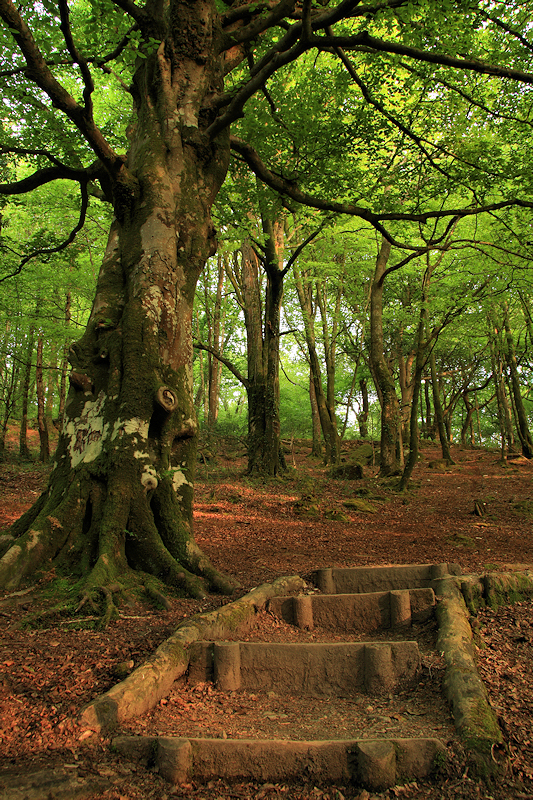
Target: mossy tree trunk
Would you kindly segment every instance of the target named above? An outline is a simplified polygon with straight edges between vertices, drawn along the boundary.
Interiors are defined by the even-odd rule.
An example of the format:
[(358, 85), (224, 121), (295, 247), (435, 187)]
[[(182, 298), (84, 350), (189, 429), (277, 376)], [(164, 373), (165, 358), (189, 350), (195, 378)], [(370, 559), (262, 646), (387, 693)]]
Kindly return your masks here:
[[(195, 460), (196, 426), (192, 393), (192, 306), (197, 280), (206, 260), (217, 248), (210, 215), (212, 204), (225, 176), (229, 157), (229, 139), (226, 132), (211, 140), (203, 133), (213, 119), (206, 107), (211, 96), (222, 88), (223, 57), (213, 43), (219, 34), (217, 11), (208, 0), (151, 5), (153, 30), (159, 47), (149, 47), (138, 61), (133, 83), (134, 115), (129, 131), (129, 151), (125, 160), (100, 143), (106, 174), (103, 186), (114, 205), (116, 219), (111, 230), (86, 333), (69, 351), (72, 370), (63, 426), (49, 487), (34, 506), (12, 527), (16, 540), (0, 561), (0, 586), (14, 587), (40, 570), (64, 571), (83, 580), (87, 599), (92, 603), (102, 593), (107, 599), (107, 615), (113, 607), (112, 595), (132, 579), (143, 582), (151, 576), (200, 597), (206, 587), (227, 591), (232, 585), (211, 564), (194, 542), (192, 526), (193, 477)], [(91, 130), (92, 141), (99, 143), (98, 135)]]
[(281, 449), (281, 429), (279, 411), (279, 362), (280, 318), (285, 272), (282, 268), (282, 257), (281, 228), (263, 212), (261, 221), (264, 237), (264, 250), (262, 261), (266, 276), (266, 288), (263, 306), (261, 281), (259, 275), (259, 258), (249, 243), (242, 247), (243, 267), (242, 271), (243, 303), (247, 335), (248, 376), (246, 385), (248, 404), (248, 473), (275, 475), (287, 468)]
[(383, 290), (385, 274), (390, 253), (391, 245), (384, 237), (377, 258), (371, 289), (370, 318), (370, 366), (375, 383), (381, 406), (380, 469), (380, 474), (385, 477), (399, 473), (398, 454), (400, 418), (400, 406), (398, 400), (394, 381), (384, 355), (383, 326)]
[(318, 303), (314, 304), (313, 299), (313, 283), (303, 275), (295, 268), (295, 282), (304, 323), (304, 329), (311, 375), (314, 388), (314, 397), (318, 411), (325, 447), (324, 464), (334, 464), (338, 462), (340, 454), (340, 443), (337, 428), (336, 418), (328, 402), (327, 394), (324, 390), (319, 358), (316, 350), (315, 327), (315, 316)]
[(31, 324), (27, 337), (26, 358), (26, 362), (24, 366), (24, 375), (22, 384), (21, 405), (21, 414), (19, 438), (19, 456), (25, 460), (29, 460), (31, 457), (27, 439), (28, 415), (30, 386), (31, 384), (32, 360), (34, 349), (35, 326)]
[(511, 385), (516, 413), (517, 423), (517, 428), (522, 450), (522, 454), (529, 459), (533, 459), (533, 438), (530, 430), (527, 416), (522, 398), (518, 365), (514, 340), (510, 324), (509, 313), (509, 305), (505, 303), (503, 308), (504, 316), (504, 327), (506, 339), (506, 357), (511, 379)]
[(441, 400), (439, 382), (436, 367), (435, 353), (433, 348), (429, 358), (431, 374), (434, 410), (434, 414), (441, 447), (442, 458), (452, 465), (454, 462), (451, 456), (449, 436), (446, 427), (444, 413)]

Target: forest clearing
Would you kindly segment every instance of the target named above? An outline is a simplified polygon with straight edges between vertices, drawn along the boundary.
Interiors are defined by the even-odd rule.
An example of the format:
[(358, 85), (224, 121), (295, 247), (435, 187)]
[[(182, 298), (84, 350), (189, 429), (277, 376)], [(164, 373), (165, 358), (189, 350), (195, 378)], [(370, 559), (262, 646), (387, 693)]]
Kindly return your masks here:
[[(112, 754), (108, 738), (87, 734), (79, 723), (80, 708), (140, 664), (189, 615), (221, 605), (221, 596), (211, 595), (202, 601), (169, 596), (170, 608), (157, 610), (142, 603), (124, 604), (118, 617), (104, 632), (94, 628), (99, 618), (80, 614), (69, 617), (55, 616), (35, 627), (19, 628), (20, 621), (53, 601), (29, 591), (1, 601), (2, 747), (5, 757), (0, 780), (36, 770), (74, 771), (80, 777), (79, 796), (98, 800), (160, 800), (176, 796), (204, 798), (289, 798), (303, 800), (365, 797), (448, 798), (524, 798), (533, 794), (532, 718), (533, 696), (533, 639), (531, 633), (531, 602), (480, 613), (476, 623), (478, 665), (504, 733), (507, 768), (498, 787), (485, 786), (468, 774), (467, 759), (445, 718), (452, 753), (447, 772), (438, 781), (402, 786), (374, 796), (354, 787), (343, 787), (213, 783), (209, 786), (170, 787), (156, 774)], [(533, 504), (532, 464), (520, 457), (502, 465), (497, 452), (453, 448), (455, 465), (446, 469), (434, 463), (439, 450), (425, 443), (409, 495), (397, 493), (392, 479), (379, 479), (375, 467), (360, 481), (330, 479), (318, 460), (309, 457), (310, 442), (293, 442), (296, 470), (283, 480), (248, 479), (243, 472), (242, 443), (222, 439), (215, 463), (198, 467), (195, 507), (195, 534), (205, 551), (241, 584), (240, 593), (283, 575), (308, 575), (316, 567), (398, 563), (459, 562), (464, 573), (524, 567), (533, 563), (530, 514)], [(178, 687), (176, 696), (125, 730), (168, 730), (168, 723), (184, 731), (194, 729), (197, 735), (239, 735), (239, 727), (260, 719), (270, 736), (280, 721), (295, 724), (285, 706), (284, 714), (256, 696), (231, 700), (204, 685), (195, 690)], [(429, 693), (386, 700), (368, 714), (381, 735), (402, 719), (413, 725), (440, 725), (446, 710), (441, 688), (442, 666), (433, 658)], [(47, 476), (42, 472), (7, 463), (1, 466), (2, 503), (0, 525), (5, 526), (31, 502)], [(251, 636), (293, 642), (300, 636), (294, 628), (265, 615)], [(317, 700), (308, 702), (307, 714), (322, 731), (329, 712), (333, 727), (341, 725), (342, 710), (322, 707)], [(354, 512), (343, 504), (358, 497), (375, 506), (375, 512)], [(301, 499), (314, 496), (317, 508), (312, 519), (302, 514)], [(344, 522), (328, 518), (332, 511), (348, 513)], [(300, 702), (294, 709), (302, 725), (306, 711)], [(486, 503), (483, 517), (474, 514), (476, 501)], [(53, 587), (53, 574), (43, 579)]]

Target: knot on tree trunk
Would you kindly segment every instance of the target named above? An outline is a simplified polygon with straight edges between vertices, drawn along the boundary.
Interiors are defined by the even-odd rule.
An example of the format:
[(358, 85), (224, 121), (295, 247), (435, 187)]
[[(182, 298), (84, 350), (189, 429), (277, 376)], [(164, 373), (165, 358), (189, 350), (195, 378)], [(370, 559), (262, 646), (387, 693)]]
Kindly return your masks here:
[(89, 376), (81, 373), (75, 372), (71, 372), (69, 379), (71, 384), (85, 392), (93, 392), (93, 382)]
[(163, 409), (169, 413), (175, 411), (178, 406), (178, 398), (176, 393), (171, 388), (164, 386), (160, 386), (156, 394), (156, 401)]

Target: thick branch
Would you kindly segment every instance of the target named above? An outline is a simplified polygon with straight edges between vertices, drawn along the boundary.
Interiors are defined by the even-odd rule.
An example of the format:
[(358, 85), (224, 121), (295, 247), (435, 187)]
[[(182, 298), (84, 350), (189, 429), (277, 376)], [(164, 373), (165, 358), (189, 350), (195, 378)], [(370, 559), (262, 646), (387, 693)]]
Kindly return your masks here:
[(449, 55), (424, 51), (419, 49), (373, 37), (368, 32), (364, 31), (353, 37), (333, 36), (314, 37), (312, 44), (320, 49), (342, 47), (346, 50), (363, 45), (379, 52), (385, 52), (405, 56), (420, 62), (425, 62), (497, 77), (503, 77), (529, 84), (533, 84), (533, 74), (512, 68), (489, 64), (473, 59), (459, 58)]
[(0, 184), (0, 194), (13, 195), (22, 194), (30, 192), (39, 187), (56, 180), (73, 180), (81, 183), (85, 183), (90, 179), (96, 178), (96, 175), (89, 176), (88, 170), (82, 169), (78, 170), (67, 167), (63, 165), (55, 166), (41, 169), (21, 180), (10, 183)]
[(226, 50), (255, 38), (268, 29), (275, 26), (280, 21), (293, 11), (295, 4), (295, 0), (280, 0), (268, 15), (256, 14), (252, 22), (230, 33), (227, 33), (223, 39), (221, 47), (221, 51)]
[(85, 110), (88, 118), (93, 121), (93, 111), (92, 94), (94, 91), (94, 83), (87, 62), (78, 51), (72, 33), (70, 22), (70, 15), (67, 0), (59, 0), (59, 5), (61, 24), (60, 26), (68, 51), (72, 58), (73, 62), (79, 65), (84, 84), (83, 96), (85, 104)]

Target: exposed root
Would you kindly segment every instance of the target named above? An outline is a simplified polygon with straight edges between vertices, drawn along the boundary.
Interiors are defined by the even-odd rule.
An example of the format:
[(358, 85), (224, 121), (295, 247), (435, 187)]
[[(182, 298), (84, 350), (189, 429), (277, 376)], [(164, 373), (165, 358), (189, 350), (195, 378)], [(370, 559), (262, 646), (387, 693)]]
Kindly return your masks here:
[(144, 585), (144, 589), (147, 596), (154, 604), (157, 607), (162, 607), (166, 610), (169, 610), (173, 607), (167, 597), (163, 594), (153, 585), (149, 581), (145, 581)]
[(105, 597), (105, 601), (106, 605), (104, 614), (99, 623), (98, 627), (105, 628), (114, 619), (118, 618), (119, 614), (113, 599), (113, 593), (112, 589), (116, 587), (100, 587)]
[(98, 609), (96, 604), (93, 599), (91, 592), (85, 591), (82, 596), (81, 600), (75, 610), (77, 614), (86, 604), (88, 604), (92, 612), (96, 612)]

